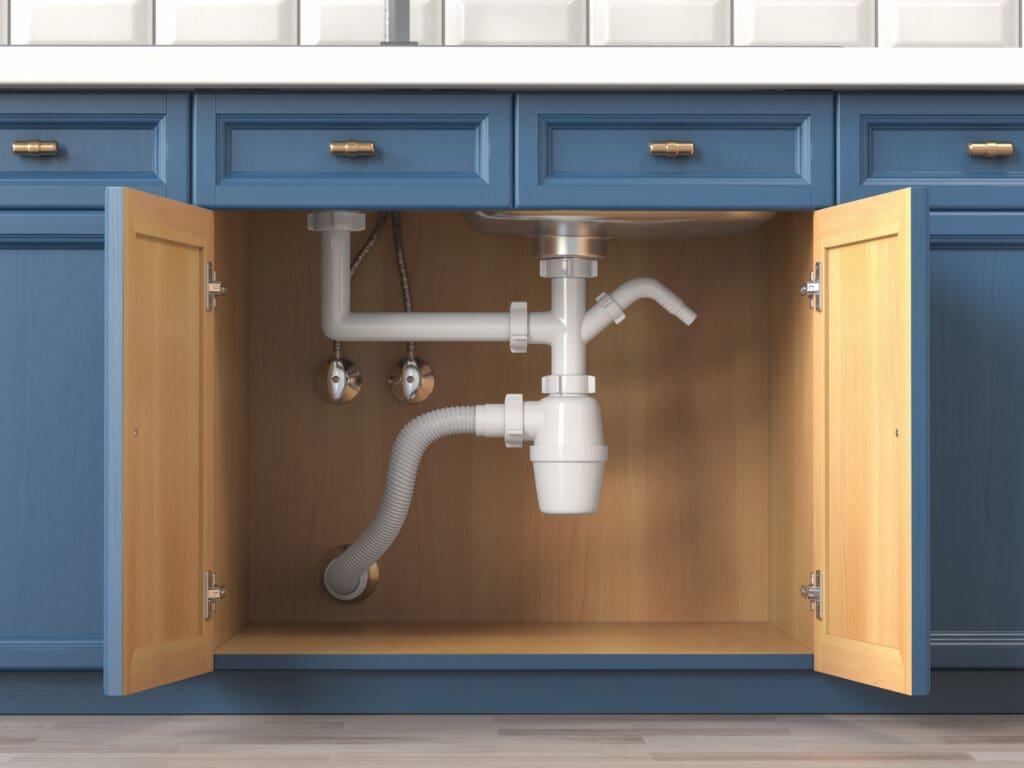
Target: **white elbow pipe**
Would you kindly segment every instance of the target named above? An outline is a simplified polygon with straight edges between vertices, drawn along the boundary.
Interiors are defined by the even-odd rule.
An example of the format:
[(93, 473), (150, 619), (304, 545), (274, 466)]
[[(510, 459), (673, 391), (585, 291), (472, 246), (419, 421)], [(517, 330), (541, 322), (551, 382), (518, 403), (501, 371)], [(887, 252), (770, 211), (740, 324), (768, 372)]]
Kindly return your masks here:
[[(309, 215), (309, 227), (321, 235), (321, 324), (324, 335), (331, 340), (352, 342), (369, 341), (476, 341), (480, 342), (511, 341), (511, 317), (509, 312), (351, 312), (350, 244), (351, 232), (362, 229), (366, 220), (362, 214), (329, 211)], [(528, 343), (551, 344), (560, 326), (550, 313), (529, 312)]]
[(687, 325), (691, 325), (697, 317), (696, 313), (676, 294), (660, 282), (652, 278), (636, 278), (627, 281), (609, 295), (603, 294), (598, 297), (596, 305), (588, 310), (583, 320), (581, 333), (583, 342), (588, 343), (612, 323), (620, 323), (624, 318), (624, 311), (635, 302), (641, 299), (652, 299), (669, 313)]

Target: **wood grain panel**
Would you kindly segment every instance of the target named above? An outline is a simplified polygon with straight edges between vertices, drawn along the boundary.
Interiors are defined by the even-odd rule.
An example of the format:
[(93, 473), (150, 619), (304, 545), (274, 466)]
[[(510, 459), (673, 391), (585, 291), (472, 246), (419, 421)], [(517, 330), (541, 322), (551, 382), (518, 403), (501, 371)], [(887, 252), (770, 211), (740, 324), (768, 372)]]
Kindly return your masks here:
[[(326, 549), (354, 539), (377, 510), (392, 439), (407, 420), (431, 407), (501, 401), (507, 391), (536, 398), (549, 361), (546, 348), (512, 356), (502, 344), (421, 344), (418, 350), (437, 370), (437, 389), (429, 402), (415, 408), (394, 402), (385, 390), (386, 371), (402, 354), (402, 344), (347, 344), (344, 352), (363, 368), (364, 392), (348, 406), (321, 403), (312, 387), (313, 371), (331, 351), (320, 330), (318, 242), (299, 213), (254, 213), (250, 219), (252, 271), (250, 512), (252, 516), (250, 618), (255, 622), (763, 621), (767, 619), (767, 265), (764, 240), (758, 233), (720, 241), (617, 243), (590, 287), (591, 296), (634, 276), (653, 275), (679, 291), (701, 315), (688, 329), (650, 304), (636, 305), (623, 325), (608, 330), (590, 345), (590, 369), (597, 377), (609, 456), (600, 510), (590, 517), (547, 517), (538, 512), (527, 451), (507, 450), (500, 441), (458, 437), (433, 445), (423, 461), (407, 526), (382, 564), (382, 583), (369, 601), (342, 606), (322, 592), (318, 565)], [(500, 310), (516, 299), (547, 309), (549, 285), (538, 276), (529, 241), (478, 236), (456, 213), (408, 213), (403, 217), (415, 304), (421, 310)], [(387, 234), (353, 281), (355, 309), (401, 310), (401, 302)]]
[(213, 555), (210, 565), (217, 574), (219, 583), (227, 587), (225, 598), (219, 602), (213, 626), (215, 647), (236, 632), (248, 621), (249, 541), (248, 537), (249, 449), (249, 398), (251, 374), (249, 352), (248, 219), (242, 212), (219, 211), (215, 214), (216, 269), (230, 293), (219, 300), (213, 316), (216, 363), (216, 405), (214, 409), (214, 476)]
[(203, 569), (212, 556), (213, 477), (206, 467), (212, 453), (212, 431), (204, 428), (213, 394), (212, 322), (205, 310), (205, 265), (213, 256), (213, 215), (207, 211), (132, 190), (124, 190), (123, 523), (123, 693), (131, 693), (212, 670), (212, 633), (202, 614)]
[(809, 405), (813, 397), (813, 316), (806, 301), (797, 294), (797, 286), (808, 277), (813, 266), (811, 213), (780, 214), (768, 226), (767, 236), (770, 247), (768, 278), (768, 314), (769, 336), (768, 374), (768, 620), (809, 647), (813, 639), (813, 620), (807, 602), (799, 596), (799, 586), (806, 583), (813, 564), (812, 410)]
[(815, 670), (906, 693), (912, 690), (911, 463), (913, 433), (911, 419), (911, 194), (907, 189), (816, 212), (814, 226), (814, 257), (824, 263), (824, 312), (815, 316), (815, 563), (824, 570), (825, 621), (815, 623)]
[(517, 624), (482, 623), (400, 624), (325, 624), (249, 625), (216, 650), (219, 654), (644, 654), (808, 654), (808, 649), (780, 630), (766, 622), (619, 622), (615, 623), (594, 622), (590, 623), (539, 623)]

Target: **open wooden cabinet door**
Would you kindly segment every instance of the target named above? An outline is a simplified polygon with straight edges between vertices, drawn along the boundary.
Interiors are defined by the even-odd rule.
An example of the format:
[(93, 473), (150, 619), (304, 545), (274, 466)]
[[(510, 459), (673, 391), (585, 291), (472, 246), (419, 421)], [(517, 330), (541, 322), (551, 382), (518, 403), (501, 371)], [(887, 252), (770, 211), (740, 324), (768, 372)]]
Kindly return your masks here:
[(928, 503), (929, 481), (927, 200), (923, 191), (906, 189), (818, 211), (814, 219), (814, 261), (821, 266), (821, 305), (814, 318), (814, 560), (821, 596), (814, 634), (814, 666), (817, 671), (906, 694), (924, 694), (929, 690), (929, 574)]
[(107, 695), (130, 694), (211, 671), (214, 634), (209, 614), (207, 572), (213, 571), (215, 380), (213, 315), (208, 306), (209, 265), (214, 263), (214, 214), (209, 211), (129, 189), (111, 188), (107, 194), (106, 267), (105, 452), (105, 599), (104, 687)]

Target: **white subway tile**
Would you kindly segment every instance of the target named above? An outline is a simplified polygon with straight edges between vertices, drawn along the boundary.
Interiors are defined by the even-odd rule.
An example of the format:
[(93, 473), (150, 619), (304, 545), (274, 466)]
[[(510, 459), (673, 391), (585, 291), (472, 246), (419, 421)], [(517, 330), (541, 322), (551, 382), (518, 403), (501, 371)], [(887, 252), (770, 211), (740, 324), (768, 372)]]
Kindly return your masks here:
[(734, 41), (735, 45), (766, 46), (780, 45), (857, 46), (874, 46), (874, 0), (734, 0)]
[(10, 43), (16, 45), (56, 45), (60, 44), (77, 45), (101, 44), (108, 45), (139, 45), (152, 43), (153, 13), (152, 0), (10, 0)]
[[(300, 14), (300, 42), (304, 45), (378, 45), (383, 38), (385, 0), (302, 0)], [(410, 38), (421, 45), (440, 45), (442, 41), (442, 0), (410, 0)]]
[(156, 0), (156, 44), (199, 45), (295, 45), (298, 41), (298, 15), (297, 0)]
[(7, 0), (0, 0), (0, 45), (4, 45), (8, 43), (8, 31), (7, 27), (8, 13), (8, 5)]
[(731, 40), (731, 0), (590, 0), (590, 45), (729, 45)]
[(1020, 0), (878, 0), (879, 46), (978, 46), (1011, 47), (1020, 45)]
[(445, 0), (445, 44), (450, 45), (586, 45), (586, 0)]

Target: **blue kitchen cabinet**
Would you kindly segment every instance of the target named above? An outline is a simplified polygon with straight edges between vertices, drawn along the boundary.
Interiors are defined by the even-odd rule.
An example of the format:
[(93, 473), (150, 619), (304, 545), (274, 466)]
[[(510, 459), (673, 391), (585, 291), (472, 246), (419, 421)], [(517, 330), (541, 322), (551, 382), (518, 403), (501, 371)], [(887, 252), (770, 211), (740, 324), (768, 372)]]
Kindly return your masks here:
[(122, 184), (180, 200), (188, 200), (190, 159), (189, 146), (190, 93), (182, 92), (158, 93), (128, 93), (117, 94), (59, 93), (3, 94), (0, 98), (0, 202), (0, 209), (102, 209), (104, 192), (107, 186)]
[(833, 96), (830, 92), (713, 94), (683, 93), (519, 94), (516, 102), (516, 206), (520, 208), (607, 209), (806, 209), (827, 206), (834, 201), (833, 166)]
[(211, 208), (352, 208), (357, 209), (506, 208), (512, 205), (512, 95), (497, 93), (198, 93), (195, 98), (194, 125), (195, 180), (193, 202)]
[(931, 322), (932, 458), (933, 659), (938, 668), (1024, 668), (1024, 596), (1010, 586), (1023, 578), (1020, 553), (1024, 548), (1024, 488), (1019, 461), (1024, 446), (1024, 320), (1018, 295), (1024, 275), (1024, 98), (1018, 93), (840, 93), (837, 122), (837, 172), (839, 200), (848, 201), (911, 183), (928, 188), (932, 211), (930, 274), (933, 301)]
[(1019, 298), (1024, 282), (1024, 212), (959, 212), (933, 215), (930, 265), (933, 305), (931, 322), (932, 394), (932, 474), (933, 654), (936, 666), (960, 668), (1024, 668), (1024, 593), (1013, 585), (1024, 584), (1024, 472), (1020, 471), (1024, 447), (1024, 305)]
[[(1021, 490), (1014, 465), (1020, 442), (1020, 316), (1013, 299), (1024, 251), (1024, 230), (1015, 214), (984, 212), (983, 207), (1016, 208), (1015, 159), (985, 158), (956, 173), (944, 164), (943, 129), (957, 128), (956, 145), (977, 137), (959, 95), (920, 95), (922, 109), (891, 135), (872, 120), (871, 144), (849, 138), (852, 105), (860, 117), (896, 109), (899, 96), (841, 95), (837, 163), (833, 164), (832, 94), (220, 94), (195, 95), (193, 156), (195, 201), (215, 209), (485, 207), (809, 209), (863, 197), (912, 184), (928, 188), (933, 208), (962, 210), (931, 216), (930, 280), (922, 281), (921, 230), (914, 234), (915, 312), (930, 289), (930, 316), (915, 314), (915, 340), (930, 339), (930, 459), (915, 454), (916, 477), (932, 477), (921, 498), (931, 497), (931, 578), (920, 538), (928, 531), (927, 508), (915, 510), (913, 691), (927, 689), (929, 584), (933, 659), (938, 667), (1021, 667), (1022, 608), (1009, 584), (1019, 579)], [(103, 301), (103, 223), (98, 213), (0, 212), (0, 393), (0, 526), (0, 566), (13, 589), (0, 593), (0, 666), (7, 668), (97, 668), (105, 651), (108, 669), (122, 661), (125, 647), (112, 636), (125, 617), (109, 609), (125, 585), (114, 576), (124, 539), (111, 527), (101, 541), (103, 314), (119, 307)], [(403, 709), (401, 690), (420, 691), (410, 708), (429, 708), (420, 688), (426, 672), (459, 693), (433, 702), (439, 712), (489, 698), (478, 686), (525, 686), (510, 706), (521, 711), (536, 706), (532, 692), (566, 686), (554, 707), (581, 710), (616, 698), (608, 679), (630, 680), (621, 700), (641, 709), (645, 690), (653, 712), (673, 706), (654, 678), (679, 680), (680, 695), (698, 697), (685, 706), (735, 707), (743, 687), (774, 674), (781, 708), (899, 708), (892, 698), (872, 698), (867, 689), (808, 674), (811, 659), (661, 658), (477, 658), (213, 654), (214, 641), (202, 633), (190, 648), (204, 656), (194, 673), (216, 666), (219, 673), (124, 699), (126, 710), (235, 711), (249, 707), (303, 707), (286, 694), (289, 685), (308, 685), (311, 709)], [(1014, 139), (1013, 95), (1002, 95), (1003, 117), (982, 108), (989, 96), (976, 97), (986, 143)], [(67, 193), (56, 183), (46, 188), (54, 206), (97, 208), (95, 187)], [(114, 175), (110, 180), (179, 199), (183, 165), (174, 184)], [(373, 156), (331, 156), (331, 142), (375, 141)], [(651, 142), (694, 144), (691, 157), (651, 157)], [(107, 642), (102, 646), (103, 552), (107, 551)], [(915, 403), (928, 403), (917, 344)], [(348, 697), (319, 686), (341, 681), (368, 698)], [(0, 207), (40, 207), (37, 198), (4, 197)], [(855, 153), (865, 181), (849, 185), (850, 154)], [(427, 132), (427, 152), (410, 152), (412, 132)], [(126, 677), (108, 676), (108, 692), (127, 693)], [(775, 698), (757, 695), (751, 707), (770, 711)], [(285, 671), (310, 670), (310, 677), (283, 683)], [(114, 259), (108, 262), (107, 287), (118, 285)], [(36, 183), (20, 179), (10, 189), (36, 190)], [(70, 681), (78, 701), (95, 701)], [(861, 165), (866, 146), (876, 153), (868, 166)], [(936, 706), (955, 707), (960, 693)], [(517, 149), (513, 189), (513, 124)], [(714, 700), (716, 679), (727, 693)], [(455, 173), (438, 170), (446, 158)], [(915, 226), (922, 227), (918, 195)]]
[(102, 640), (102, 530), (103, 242), (103, 216), (98, 213), (0, 212), (0, 537), (0, 668), (94, 668), (100, 665)]
[(932, 210), (949, 209), (1007, 210), (1024, 208), (1024, 95), (1017, 93), (840, 93), (837, 114), (837, 199), (842, 202), (912, 185), (929, 189)]

